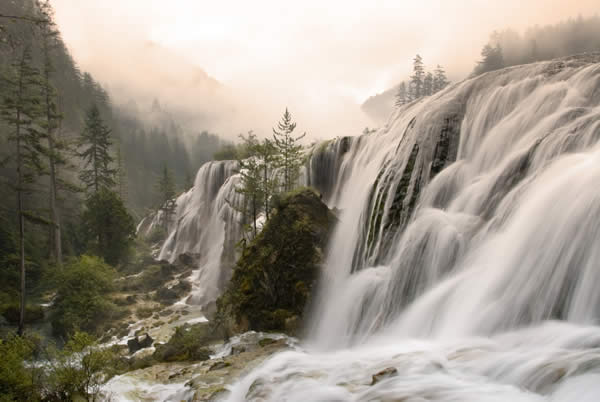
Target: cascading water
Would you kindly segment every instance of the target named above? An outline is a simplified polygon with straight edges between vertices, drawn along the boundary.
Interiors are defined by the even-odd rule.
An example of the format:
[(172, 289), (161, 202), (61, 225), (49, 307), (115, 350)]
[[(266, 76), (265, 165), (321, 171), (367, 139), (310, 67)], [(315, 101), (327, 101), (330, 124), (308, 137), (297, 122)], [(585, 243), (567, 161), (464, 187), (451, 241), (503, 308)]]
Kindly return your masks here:
[[(340, 139), (315, 150), (309, 165), (309, 182), (320, 189), (331, 206), (341, 210), (340, 222), (334, 234), (309, 329), (306, 352), (281, 352), (234, 386), (229, 400), (310, 401), (594, 401), (600, 399), (600, 312), (600, 70), (600, 54), (591, 54), (497, 71), (457, 84), (431, 97), (398, 109), (382, 130), (350, 140)], [(371, 375), (392, 367), (381, 381), (372, 383)]]
[(177, 198), (175, 218), (170, 228), (168, 237), (160, 250), (159, 259), (173, 261), (179, 256), (185, 253), (196, 255), (198, 261), (198, 265), (191, 278), (193, 288), (190, 296), (187, 300), (188, 303), (204, 306), (216, 299), (229, 279), (235, 256), (234, 248), (241, 234), (240, 216), (232, 206), (238, 204), (240, 195), (235, 191), (239, 178), (237, 174), (237, 161), (217, 161), (204, 164), (199, 170), (195, 180), (194, 187)]

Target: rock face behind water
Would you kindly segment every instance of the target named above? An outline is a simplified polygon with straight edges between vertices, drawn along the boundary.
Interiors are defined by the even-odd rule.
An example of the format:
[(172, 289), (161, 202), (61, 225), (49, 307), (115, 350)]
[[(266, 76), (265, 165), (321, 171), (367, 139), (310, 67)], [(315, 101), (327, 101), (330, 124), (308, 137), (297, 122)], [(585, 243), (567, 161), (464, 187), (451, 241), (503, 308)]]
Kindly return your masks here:
[(261, 232), (243, 251), (226, 292), (218, 301), (219, 310), (216, 317), (229, 317), (235, 322), (234, 326), (240, 326), (234, 331), (247, 329), (260, 330), (286, 330), (286, 322), (299, 326), (297, 322), (290, 318), (301, 316), (308, 301), (324, 254), (323, 251), (336, 218), (313, 189), (304, 188), (283, 196), (275, 205), (275, 212), (267, 222)]

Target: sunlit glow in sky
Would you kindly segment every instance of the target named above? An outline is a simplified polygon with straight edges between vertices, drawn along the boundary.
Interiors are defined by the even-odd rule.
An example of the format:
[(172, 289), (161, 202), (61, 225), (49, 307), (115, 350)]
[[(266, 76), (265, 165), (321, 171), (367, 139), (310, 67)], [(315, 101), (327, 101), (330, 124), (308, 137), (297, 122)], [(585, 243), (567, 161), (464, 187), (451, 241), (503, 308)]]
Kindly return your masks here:
[[(265, 106), (261, 111), (250, 113), (256, 120), (248, 123), (261, 129), (262, 120), (273, 122), (286, 105), (297, 111), (309, 130), (323, 132), (315, 137), (330, 137), (324, 132), (332, 129), (361, 131), (367, 121), (354, 110), (366, 98), (390, 87), (409, 74), (412, 56), (420, 52), (428, 66), (444, 65), (453, 80), (463, 78), (472, 68), (491, 30), (511, 27), (520, 30), (532, 25), (554, 23), (579, 14), (588, 15), (600, 12), (599, 0), (462, 0), (372, 1), (333, 0), (273, 1), (135, 0), (53, 0), (63, 37), (79, 64), (109, 87), (144, 87), (161, 96), (167, 82), (188, 79), (187, 75), (197, 66), (252, 104), (261, 103)], [(155, 74), (158, 70), (169, 79), (158, 82)], [(154, 56), (145, 56), (150, 47)]]

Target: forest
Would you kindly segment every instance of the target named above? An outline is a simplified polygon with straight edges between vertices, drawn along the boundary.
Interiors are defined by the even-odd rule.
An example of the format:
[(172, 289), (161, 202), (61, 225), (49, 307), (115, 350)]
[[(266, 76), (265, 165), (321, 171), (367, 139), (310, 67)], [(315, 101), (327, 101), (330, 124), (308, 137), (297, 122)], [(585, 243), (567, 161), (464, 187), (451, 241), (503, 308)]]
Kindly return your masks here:
[[(438, 17), (420, 39), (409, 32), (415, 10), (349, 5), (303, 6), (292, 23), (260, 25), (274, 11), (259, 4), (241, 7), (235, 14), (220, 5), (133, 3), (83, 1), (76, 6), (61, 0), (5, 0), (0, 7), (0, 401), (397, 401), (590, 401), (600, 398), (598, 227), (600, 204), (596, 184), (600, 175), (600, 18), (591, 5), (574, 19), (557, 12), (579, 10), (566, 2), (530, 27), (515, 17), (514, 28), (469, 27), (468, 34)], [(99, 16), (122, 37), (123, 47), (107, 38), (117, 54), (145, 27), (142, 43), (165, 49), (209, 78), (197, 61), (203, 59), (221, 89), (219, 96), (176, 76), (186, 69), (174, 69), (159, 81), (149, 72), (145, 94), (118, 85), (92, 54), (102, 48), (90, 33)], [(316, 114), (328, 110), (339, 131), (313, 130)], [(490, 7), (455, 18), (497, 20)], [(199, 93), (174, 99), (165, 88), (183, 86)], [(448, 52), (443, 30), (456, 30), (456, 49)], [(135, 25), (119, 26), (128, 12), (141, 15)], [(126, 69), (136, 58), (106, 60)], [(482, 39), (473, 52), (461, 52), (474, 38)], [(361, 102), (378, 87), (391, 89)], [(156, 66), (137, 66), (140, 77)], [(86, 11), (88, 20), (77, 22), (77, 13)], [(465, 69), (454, 70), (459, 53)], [(78, 43), (73, 32), (88, 35)], [(324, 76), (309, 69), (316, 63)], [(347, 122), (361, 124), (348, 131)]]

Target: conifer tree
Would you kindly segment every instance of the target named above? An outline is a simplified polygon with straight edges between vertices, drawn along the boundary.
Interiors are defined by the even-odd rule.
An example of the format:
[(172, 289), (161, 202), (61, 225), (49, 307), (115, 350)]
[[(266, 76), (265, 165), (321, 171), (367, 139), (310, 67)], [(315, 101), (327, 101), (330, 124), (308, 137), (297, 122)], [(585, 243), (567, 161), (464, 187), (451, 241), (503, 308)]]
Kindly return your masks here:
[(4, 80), (4, 87), (1, 112), (2, 117), (12, 130), (9, 140), (15, 144), (15, 154), (16, 182), (14, 187), (17, 197), (17, 216), (19, 231), (20, 290), (20, 310), (18, 332), (21, 336), (24, 330), (26, 278), (25, 253), (25, 220), (32, 215), (25, 210), (24, 203), (25, 195), (31, 191), (30, 186), (43, 171), (42, 156), (47, 152), (42, 145), (43, 133), (39, 131), (37, 121), (41, 113), (40, 107), (41, 101), (39, 94), (40, 78), (39, 72), (33, 65), (30, 45), (25, 44), (22, 49), (17, 59), (11, 67), (8, 75)]
[(271, 198), (277, 191), (279, 184), (276, 176), (272, 174), (279, 158), (276, 147), (270, 139), (264, 139), (261, 143), (257, 144), (255, 150), (255, 154), (262, 174), (261, 176), (260, 189), (266, 221), (270, 218), (270, 202)]
[(104, 125), (98, 107), (93, 103), (87, 113), (84, 130), (81, 135), (80, 140), (80, 144), (84, 150), (78, 154), (84, 161), (84, 165), (80, 175), (80, 179), (84, 184), (87, 191), (92, 190), (97, 193), (101, 188), (111, 189), (115, 184), (115, 180), (116, 170), (110, 166), (114, 159), (110, 154), (110, 147), (112, 144), (110, 140), (110, 130)]
[(240, 177), (240, 185), (236, 187), (236, 192), (243, 196), (243, 207), (236, 207), (242, 214), (245, 225), (250, 220), (250, 226), (253, 237), (257, 236), (257, 220), (262, 203), (262, 193), (261, 189), (262, 177), (262, 169), (257, 158), (254, 154), (259, 144), (255, 135), (250, 131), (247, 136), (239, 135), (243, 141), (243, 145), (249, 155), (242, 155), (238, 156), (239, 171)]
[(125, 168), (123, 155), (120, 146), (117, 148), (116, 161), (117, 166), (116, 171), (117, 191), (119, 196), (124, 203), (127, 199), (127, 176)]
[(446, 77), (446, 74), (443, 68), (438, 64), (434, 72), (433, 87), (433, 93), (435, 93), (445, 88), (449, 83), (449, 82)]
[(405, 81), (401, 82), (398, 88), (398, 90), (396, 94), (396, 98), (395, 105), (398, 107), (408, 103), (408, 95), (406, 85)]
[(417, 54), (413, 61), (413, 75), (409, 78), (411, 78), (411, 96), (412, 100), (420, 99), (423, 95), (423, 89), (424, 77), (425, 75), (423, 62), (421, 56)]
[(298, 142), (305, 137), (306, 133), (296, 137), (292, 136), (297, 124), (292, 121), (291, 113), (286, 108), (281, 121), (277, 124), (277, 129), (273, 128), (273, 143), (277, 151), (280, 155), (279, 166), (282, 170), (282, 177), (283, 175), (282, 185), (285, 192), (292, 190), (297, 183), (300, 175), (300, 170), (303, 163), (303, 147)]
[(431, 72), (428, 72), (425, 76), (423, 83), (423, 95), (425, 96), (429, 96), (433, 94), (433, 76)]
[(165, 231), (168, 231), (168, 226), (172, 216), (175, 212), (177, 206), (175, 198), (176, 193), (174, 180), (171, 172), (164, 163), (161, 175), (157, 184), (157, 188), (159, 195), (159, 201), (160, 203), (159, 210), (163, 212), (164, 216), (164, 222)]
[(51, 81), (51, 76), (55, 71), (52, 59), (52, 50), (56, 45), (58, 34), (53, 18), (53, 11), (48, 1), (37, 3), (44, 23), (40, 25), (43, 63), (42, 79), (43, 115), (41, 125), (45, 132), (48, 150), (47, 154), (49, 175), (49, 197), (51, 228), (51, 237), (55, 261), (58, 265), (62, 265), (62, 249), (61, 220), (57, 201), (58, 197), (58, 166), (67, 163), (63, 153), (65, 145), (56, 138), (57, 131), (61, 117), (57, 109), (57, 93)]

